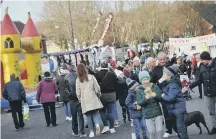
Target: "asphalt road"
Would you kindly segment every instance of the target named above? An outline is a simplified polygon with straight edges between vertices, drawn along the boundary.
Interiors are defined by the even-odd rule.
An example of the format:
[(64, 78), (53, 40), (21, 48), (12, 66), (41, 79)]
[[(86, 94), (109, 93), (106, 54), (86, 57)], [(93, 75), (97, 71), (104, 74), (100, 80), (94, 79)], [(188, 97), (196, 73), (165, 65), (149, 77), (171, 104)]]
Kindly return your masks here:
[[(57, 123), (60, 125), (56, 127), (46, 127), (45, 119), (44, 117), (43, 110), (33, 111), (30, 112), (30, 120), (26, 121), (25, 120), (26, 125), (25, 129), (18, 131), (15, 130), (12, 119), (11, 113), (7, 113), (1, 114), (1, 139), (74, 139), (78, 138), (71, 135), (71, 122), (67, 121), (65, 121), (64, 113), (64, 109), (62, 108), (58, 108), (56, 109), (57, 119)], [(187, 101), (187, 108), (189, 112), (197, 110), (201, 111), (204, 115), (208, 126), (210, 130), (212, 129), (211, 122), (211, 120), (207, 109), (205, 105), (204, 99), (200, 99), (198, 98), (198, 94), (192, 94), (193, 99), (189, 101)], [(116, 133), (114, 134), (104, 134), (98, 137), (95, 138), (98, 139), (132, 139), (133, 126), (132, 128), (129, 122), (126, 124), (121, 124), (121, 126), (117, 128), (116, 129)], [(199, 130), (195, 125), (191, 125), (188, 129), (190, 139), (216, 139), (216, 135), (208, 135), (206, 129), (201, 124), (201, 126), (203, 130), (203, 134), (199, 136)], [(121, 114), (121, 110), (119, 107), (119, 115), (120, 123), (122, 120)], [(173, 136), (172, 135), (171, 139), (177, 139), (177, 137)], [(88, 134), (89, 133), (88, 129), (86, 129), (86, 133)]]

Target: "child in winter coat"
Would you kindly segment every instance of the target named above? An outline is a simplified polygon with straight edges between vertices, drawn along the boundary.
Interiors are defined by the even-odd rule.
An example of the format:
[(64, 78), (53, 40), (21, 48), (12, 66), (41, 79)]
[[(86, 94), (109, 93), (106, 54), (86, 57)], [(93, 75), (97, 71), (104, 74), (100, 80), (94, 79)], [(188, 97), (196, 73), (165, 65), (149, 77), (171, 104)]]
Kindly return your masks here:
[(141, 84), (137, 89), (137, 104), (143, 107), (143, 109), (142, 113), (145, 119), (147, 128), (149, 132), (149, 138), (152, 139), (162, 139), (163, 121), (162, 111), (159, 102), (160, 104), (161, 98), (161, 91), (158, 86), (152, 83), (150, 83), (150, 76), (148, 72), (146, 71), (141, 71), (139, 74), (139, 80)]
[(166, 84), (164, 88), (163, 86), (163, 92), (164, 92), (161, 96), (164, 101), (165, 101), (168, 111), (171, 116), (172, 120), (173, 120), (172, 123), (174, 123), (173, 128), (175, 128), (176, 127), (178, 129), (173, 129), (177, 131), (179, 138), (184, 139), (189, 139), (187, 132), (187, 130), (184, 123), (184, 115), (186, 112), (186, 103), (182, 95), (181, 88), (181, 84), (180, 80), (177, 75), (177, 69), (175, 65), (174, 65), (166, 68), (164, 68), (163, 73), (163, 77), (162, 77)]
[(116, 94), (119, 99), (119, 103), (122, 108), (122, 114), (124, 123), (126, 123), (126, 117), (127, 117), (129, 122), (131, 121), (129, 112), (128, 108), (125, 104), (125, 101), (128, 94), (128, 88), (126, 82), (126, 78), (123, 73), (123, 72), (119, 70), (115, 70), (116, 76), (117, 74), (117, 80), (118, 78), (116, 88)]
[(142, 106), (137, 105), (136, 98), (136, 89), (139, 85), (140, 84), (133, 80), (132, 81), (129, 77), (128, 79), (127, 77), (126, 82), (128, 86), (129, 93), (126, 99), (125, 103), (126, 105), (129, 109), (130, 115), (131, 115), (131, 119), (133, 119), (134, 131), (135, 131), (136, 139), (140, 139), (140, 129), (141, 127), (143, 139), (147, 139), (146, 132), (146, 125), (145, 121), (142, 116), (141, 107)]

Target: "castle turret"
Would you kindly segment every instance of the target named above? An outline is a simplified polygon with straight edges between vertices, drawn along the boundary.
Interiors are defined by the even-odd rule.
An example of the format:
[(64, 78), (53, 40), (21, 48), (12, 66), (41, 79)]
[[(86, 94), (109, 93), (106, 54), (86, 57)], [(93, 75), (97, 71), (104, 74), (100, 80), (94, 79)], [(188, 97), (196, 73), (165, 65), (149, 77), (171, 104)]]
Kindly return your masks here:
[(19, 58), (19, 53), (21, 52), (20, 41), (20, 34), (18, 30), (8, 14), (8, 8), (6, 8), (5, 13), (1, 26), (1, 59), (3, 67), (4, 77), (4, 82), (6, 82), (10, 81), (10, 74), (14, 73), (16, 76), (20, 78), (20, 74), (19, 63), (18, 64)]
[(26, 67), (28, 75), (28, 85), (31, 86), (36, 85), (38, 82), (38, 77), (41, 76), (42, 72), (41, 74), (41, 36), (36, 27), (32, 19), (31, 18), (30, 11), (28, 14), (28, 19), (27, 23), (26, 23), (22, 33), (22, 49), (24, 49)]

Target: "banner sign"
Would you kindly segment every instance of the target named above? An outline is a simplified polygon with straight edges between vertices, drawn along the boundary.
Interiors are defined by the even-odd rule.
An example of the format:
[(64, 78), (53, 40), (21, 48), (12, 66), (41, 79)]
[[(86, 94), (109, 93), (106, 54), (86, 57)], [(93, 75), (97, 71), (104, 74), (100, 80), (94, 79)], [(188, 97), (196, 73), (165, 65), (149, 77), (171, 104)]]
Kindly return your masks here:
[(191, 45), (193, 44), (206, 42), (210, 40), (214, 39), (215, 35), (216, 36), (215, 34), (212, 34), (208, 35), (202, 36), (190, 38), (169, 38), (169, 42), (171, 46), (180, 45)]

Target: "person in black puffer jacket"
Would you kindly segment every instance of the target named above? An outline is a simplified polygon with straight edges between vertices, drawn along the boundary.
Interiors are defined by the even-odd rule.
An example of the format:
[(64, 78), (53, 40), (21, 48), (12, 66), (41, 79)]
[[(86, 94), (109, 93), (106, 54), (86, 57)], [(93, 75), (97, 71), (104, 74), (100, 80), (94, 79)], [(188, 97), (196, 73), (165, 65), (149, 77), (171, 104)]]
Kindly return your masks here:
[[(100, 86), (102, 95), (100, 98), (102, 103), (104, 107), (102, 110), (100, 110), (101, 117), (104, 125), (104, 130), (103, 128), (102, 133), (105, 133), (109, 131), (112, 133), (115, 133), (114, 125), (114, 121), (113, 110), (111, 110), (115, 107), (116, 97), (116, 87), (117, 77), (113, 71), (109, 71), (108, 66), (108, 65), (107, 61), (103, 61), (101, 64), (101, 70), (96, 73), (95, 76)], [(107, 119), (109, 119), (110, 127), (108, 127), (108, 123)], [(105, 116), (107, 115), (108, 117)]]
[(212, 120), (212, 124), (213, 128), (210, 134), (216, 134), (216, 112), (215, 108), (216, 100), (216, 58), (212, 59), (210, 56), (209, 52), (205, 51), (200, 54), (201, 63), (203, 63), (200, 66), (200, 73), (198, 79), (196, 79), (196, 81), (190, 84), (190, 88), (197, 87), (195, 86), (203, 84), (205, 98), (206, 100), (208, 109)]

